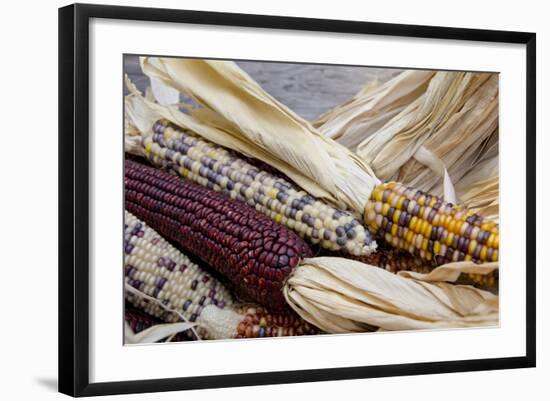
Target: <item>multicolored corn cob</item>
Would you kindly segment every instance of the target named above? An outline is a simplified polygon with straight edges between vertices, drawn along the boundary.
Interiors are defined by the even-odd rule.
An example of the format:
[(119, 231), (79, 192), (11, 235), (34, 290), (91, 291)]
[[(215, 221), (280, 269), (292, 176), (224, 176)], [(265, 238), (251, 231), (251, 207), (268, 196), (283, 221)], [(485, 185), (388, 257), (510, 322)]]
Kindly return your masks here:
[(164, 168), (204, 187), (227, 194), (232, 198), (248, 204), (277, 223), (284, 225), (294, 231), (307, 240), (331, 250), (342, 250), (352, 255), (364, 255), (373, 251), (376, 246), (371, 234), (352, 214), (338, 209), (311, 196), (280, 176), (258, 168), (224, 148), (183, 131), (164, 121), (158, 121), (153, 128), (154, 134), (142, 137), (142, 146), (148, 158), (155, 166)]
[[(224, 285), (191, 261), (183, 254), (161, 237), (152, 229), (129, 212), (125, 210), (124, 250), (125, 254), (124, 263), (125, 283), (136, 289), (140, 294), (126, 291), (126, 300), (143, 310), (166, 321), (175, 322), (184, 319), (191, 322), (195, 321), (205, 306), (212, 304), (220, 308), (233, 303), (231, 295)], [(139, 295), (144, 294), (159, 302), (153, 302)], [(166, 309), (157, 304), (165, 305)], [(173, 314), (170, 310), (178, 312)]]
[(365, 209), (365, 220), (370, 229), (393, 246), (407, 251), (428, 261), (433, 261), (438, 265), (454, 261), (472, 260), (476, 262), (498, 261), (499, 253), (499, 231), (497, 222), (485, 219), (466, 209), (446, 202), (435, 196), (394, 182), (377, 185)]
[(297, 235), (283, 226), (279, 225), (250, 207), (225, 195), (194, 184), (155, 168), (149, 167), (131, 160), (125, 160), (125, 201), (126, 209), (145, 222), (165, 238), (178, 244), (183, 249), (200, 258), (230, 281), (233, 285), (238, 295), (245, 300), (252, 300), (275, 310), (288, 309), (282, 290), (286, 278), (302, 258), (311, 256), (312, 252), (308, 245)]
[(271, 313), (264, 308), (256, 305), (240, 305), (229, 309), (221, 310), (209, 307), (206, 308), (198, 323), (211, 333), (213, 337), (218, 339), (237, 338), (254, 338), (311, 335), (322, 333), (318, 329), (305, 321), (293, 312), (275, 313)]

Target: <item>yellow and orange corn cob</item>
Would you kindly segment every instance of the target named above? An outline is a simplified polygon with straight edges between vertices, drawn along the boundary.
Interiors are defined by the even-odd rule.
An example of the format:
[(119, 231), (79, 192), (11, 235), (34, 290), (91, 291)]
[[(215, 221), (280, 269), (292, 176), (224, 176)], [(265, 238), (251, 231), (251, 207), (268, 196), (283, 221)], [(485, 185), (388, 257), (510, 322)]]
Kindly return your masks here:
[(406, 250), (412, 254), (428, 261), (433, 261), (438, 265), (456, 261), (471, 260), (475, 262), (498, 261), (499, 253), (499, 231), (497, 223), (483, 218), (459, 206), (447, 203), (438, 197), (394, 182), (377, 185), (373, 191), (365, 209), (365, 219), (368, 226), (376, 235), (395, 247)]

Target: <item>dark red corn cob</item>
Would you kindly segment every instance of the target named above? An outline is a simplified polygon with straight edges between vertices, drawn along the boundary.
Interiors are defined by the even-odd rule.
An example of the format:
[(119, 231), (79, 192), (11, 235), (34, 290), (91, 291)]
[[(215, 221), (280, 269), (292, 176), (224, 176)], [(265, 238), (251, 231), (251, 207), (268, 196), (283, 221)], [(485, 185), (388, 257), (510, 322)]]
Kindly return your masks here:
[(274, 310), (281, 310), (287, 308), (282, 291), (284, 281), (301, 259), (312, 255), (310, 248), (299, 236), (248, 206), (225, 195), (194, 184), (155, 168), (149, 167), (131, 160), (125, 160), (125, 208), (166, 238), (178, 244), (185, 250), (197, 256), (231, 281), (239, 297), (248, 300), (253, 300)]
[[(395, 274), (401, 271), (410, 271), (418, 273), (426, 274), (435, 269), (439, 265), (434, 261), (425, 260), (402, 249), (392, 247), (382, 240), (378, 240), (378, 250), (370, 254), (362, 256), (341, 255), (373, 266), (380, 267)], [(472, 285), (478, 288), (494, 292), (498, 292), (498, 269), (493, 272), (485, 275), (480, 274), (466, 273), (461, 274), (456, 284)]]
[(131, 328), (134, 333), (138, 333), (152, 326), (163, 323), (162, 321), (140, 310), (126, 304), (124, 312), (125, 316), (125, 321), (129, 324)]

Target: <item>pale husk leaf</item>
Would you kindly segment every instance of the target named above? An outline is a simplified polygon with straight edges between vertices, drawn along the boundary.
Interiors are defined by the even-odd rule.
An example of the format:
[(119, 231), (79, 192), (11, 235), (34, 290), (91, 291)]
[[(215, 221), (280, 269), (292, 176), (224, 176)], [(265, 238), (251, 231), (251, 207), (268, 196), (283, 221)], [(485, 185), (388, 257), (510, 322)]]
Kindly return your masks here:
[(313, 124), (323, 134), (334, 139), (350, 149), (355, 150), (358, 144), (377, 131), (425, 91), (429, 81), (435, 72), (431, 71), (410, 70), (402, 73), (380, 85), (369, 84), (352, 98), (352, 99), (319, 117)]
[(373, 187), (379, 182), (368, 166), (347, 149), (321, 134), (308, 122), (297, 115), (266, 92), (233, 62), (196, 59), (157, 58), (141, 57), (141, 62), (144, 73), (157, 79), (191, 97), (205, 108), (219, 115), (218, 123), (225, 120), (223, 124), (225, 133), (243, 140), (271, 156), (270, 160), (263, 160), (269, 163), (276, 158), (300, 172), (331, 195), (333, 202), (342, 207), (361, 213), (369, 197)]
[(481, 162), (465, 176), (461, 180), (456, 183), (456, 189), (461, 202), (470, 209), (487, 218), (498, 219), (499, 213), (499, 176), (498, 172), (499, 166), (499, 160), (498, 155)]
[(319, 185), (287, 163), (278, 158), (274, 157), (263, 149), (250, 142), (244, 137), (234, 136), (225, 131), (222, 126), (212, 119), (211, 124), (205, 124), (195, 116), (184, 113), (176, 106), (166, 107), (148, 99), (135, 92), (125, 97), (126, 126), (125, 141), (125, 150), (130, 153), (138, 155), (144, 155), (144, 150), (141, 144), (141, 138), (152, 134), (152, 125), (160, 119), (165, 119), (180, 127), (219, 145), (235, 150), (244, 155), (259, 159), (271, 165), (288, 176), (298, 185), (314, 196), (336, 203), (335, 199)]
[[(430, 282), (396, 275), (379, 268), (348, 259), (328, 257), (305, 259), (290, 276), (284, 288), (285, 296), (292, 308), (306, 320), (327, 332), (336, 333), (357, 332), (364, 331), (365, 325), (374, 326), (384, 330), (402, 330), (489, 326), (498, 324), (498, 296), (470, 286), (455, 285), (444, 282)], [(334, 315), (339, 315), (340, 322), (334, 323)]]
[[(479, 162), (489, 155), (498, 154), (498, 76), (494, 74), (449, 72), (437, 72), (431, 79), (425, 93), (421, 94), (403, 110), (375, 133), (366, 135), (364, 140), (357, 147), (357, 154), (372, 166), (377, 176), (386, 181), (395, 180), (430, 192), (437, 195), (443, 195), (449, 182), (457, 182), (470, 171), (474, 170)], [(418, 154), (426, 150), (444, 166), (449, 179), (447, 183), (443, 185), (443, 169), (436, 170)]]

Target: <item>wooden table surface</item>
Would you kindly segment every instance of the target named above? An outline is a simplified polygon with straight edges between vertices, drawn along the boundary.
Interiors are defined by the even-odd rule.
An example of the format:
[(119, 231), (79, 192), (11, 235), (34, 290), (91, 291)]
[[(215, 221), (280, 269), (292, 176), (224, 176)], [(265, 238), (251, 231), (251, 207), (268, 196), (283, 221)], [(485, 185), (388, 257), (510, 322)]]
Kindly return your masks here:
[[(305, 119), (312, 121), (323, 113), (348, 100), (366, 84), (374, 80), (384, 82), (402, 71), (397, 69), (329, 65), (264, 62), (237, 61), (238, 65), (262, 86), (266, 91)], [(140, 90), (144, 91), (148, 84), (148, 78), (142, 74), (137, 56), (126, 56), (123, 68)]]

